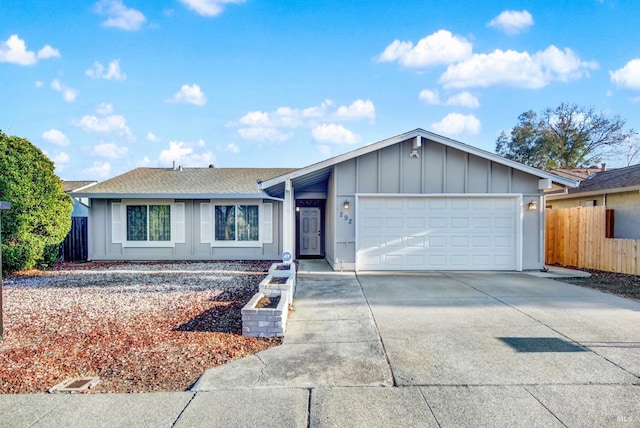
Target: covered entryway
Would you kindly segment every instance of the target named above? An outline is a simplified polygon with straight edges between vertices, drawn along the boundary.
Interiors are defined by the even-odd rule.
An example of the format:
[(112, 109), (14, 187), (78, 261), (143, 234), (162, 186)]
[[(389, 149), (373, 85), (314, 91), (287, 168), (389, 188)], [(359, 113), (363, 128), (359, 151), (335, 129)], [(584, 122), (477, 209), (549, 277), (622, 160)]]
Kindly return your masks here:
[(356, 270), (521, 270), (521, 197), (516, 195), (411, 195), (358, 195), (357, 203)]

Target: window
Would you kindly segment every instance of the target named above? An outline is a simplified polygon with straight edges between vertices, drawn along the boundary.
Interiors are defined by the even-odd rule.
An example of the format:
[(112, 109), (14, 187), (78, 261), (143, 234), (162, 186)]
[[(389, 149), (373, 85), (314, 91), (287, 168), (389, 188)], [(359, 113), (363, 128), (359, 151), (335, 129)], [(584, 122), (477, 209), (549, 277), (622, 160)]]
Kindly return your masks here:
[(126, 237), (127, 241), (171, 241), (171, 205), (126, 205)]
[(215, 241), (259, 241), (259, 209), (258, 205), (216, 205), (214, 217), (215, 225)]

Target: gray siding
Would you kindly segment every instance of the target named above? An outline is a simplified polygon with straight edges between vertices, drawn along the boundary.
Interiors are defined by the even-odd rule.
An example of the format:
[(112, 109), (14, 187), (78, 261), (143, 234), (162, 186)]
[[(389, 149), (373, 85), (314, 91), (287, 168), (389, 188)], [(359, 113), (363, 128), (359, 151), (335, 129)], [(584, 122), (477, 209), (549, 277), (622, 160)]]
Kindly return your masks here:
[(159, 248), (151, 247), (135, 248), (112, 242), (112, 203), (122, 201), (116, 200), (92, 199), (89, 214), (89, 260), (238, 260), (280, 260), (282, 251), (282, 232), (281, 228), (282, 216), (282, 202), (266, 200), (264, 202), (273, 204), (273, 219), (272, 223), (273, 243), (265, 243), (258, 247), (243, 248), (239, 247), (212, 247), (210, 243), (202, 243), (200, 236), (201, 230), (200, 205), (210, 200), (174, 200), (185, 204), (185, 243), (176, 243), (171, 247)]
[[(538, 269), (543, 267), (543, 217), (538, 178), (495, 162), (435, 142), (424, 140), (418, 151), (419, 158), (409, 156), (413, 148), (413, 140), (408, 140), (336, 165), (334, 171), (335, 182), (330, 186), (327, 204), (327, 218), (335, 217), (335, 248), (335, 254), (328, 253), (328, 259), (337, 270), (342, 265), (355, 265), (355, 232), (340, 219), (343, 200), (350, 200), (351, 207), (355, 208), (355, 195), (363, 193), (420, 194), (521, 194), (525, 208), (530, 200), (535, 199), (539, 208), (533, 212), (525, 209), (522, 227), (523, 239), (523, 269)], [(355, 221), (355, 209), (350, 214)]]

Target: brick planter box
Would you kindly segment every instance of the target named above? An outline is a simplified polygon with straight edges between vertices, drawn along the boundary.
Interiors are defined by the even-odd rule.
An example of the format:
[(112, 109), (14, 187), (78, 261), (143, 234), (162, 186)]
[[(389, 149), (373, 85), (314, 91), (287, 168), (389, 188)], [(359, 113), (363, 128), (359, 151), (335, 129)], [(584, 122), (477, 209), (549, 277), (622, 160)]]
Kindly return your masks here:
[(290, 303), (292, 303), (295, 291), (295, 275), (287, 276), (272, 276), (270, 273), (266, 278), (261, 281), (259, 285), (259, 291), (267, 295), (280, 293), (287, 296)]
[(273, 263), (269, 269), (268, 274), (274, 277), (286, 277), (291, 276), (295, 277), (296, 271), (296, 267), (295, 263)]
[[(285, 332), (289, 306), (290, 302), (286, 294), (273, 293), (269, 294), (258, 292), (252, 298), (241, 310), (243, 335), (253, 337), (265, 337), (284, 336)], [(265, 296), (270, 297), (280, 296), (280, 300), (276, 308), (255, 308), (259, 301)]]

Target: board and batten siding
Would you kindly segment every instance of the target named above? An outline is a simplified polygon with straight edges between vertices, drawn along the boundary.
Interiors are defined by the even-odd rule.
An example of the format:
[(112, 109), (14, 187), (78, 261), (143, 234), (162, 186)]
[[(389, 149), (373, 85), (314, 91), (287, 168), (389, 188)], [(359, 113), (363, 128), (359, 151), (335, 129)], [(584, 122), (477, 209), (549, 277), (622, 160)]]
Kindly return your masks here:
[[(157, 247), (151, 246), (132, 247), (124, 245), (118, 237), (123, 235), (126, 221), (122, 216), (123, 211), (116, 208), (124, 202), (120, 200), (92, 199), (90, 209), (90, 218), (88, 230), (89, 238), (89, 260), (103, 261), (138, 260), (142, 261), (157, 260), (278, 260), (282, 254), (281, 235), (282, 202), (267, 199), (262, 201), (260, 224), (262, 241), (260, 245), (252, 247), (233, 247), (213, 246), (210, 240), (204, 238), (203, 229), (209, 228), (209, 237), (213, 234), (212, 200), (171, 200), (174, 207), (172, 214), (172, 243)], [(203, 218), (203, 212), (209, 214), (209, 218)], [(239, 200), (234, 203), (242, 203), (246, 201)]]
[(354, 268), (356, 253), (355, 236), (355, 224), (342, 221), (340, 217), (345, 215), (342, 205), (346, 199), (350, 202), (351, 218), (355, 219), (355, 194), (517, 194), (522, 195), (524, 206), (533, 199), (539, 207), (535, 210), (523, 210), (522, 238), (523, 269), (538, 269), (544, 266), (544, 226), (544, 213), (542, 209), (542, 193), (538, 188), (539, 178), (490, 160), (438, 143), (423, 138), (421, 147), (417, 149), (418, 158), (409, 156), (413, 150), (413, 138), (335, 165), (330, 183), (327, 210), (327, 220), (335, 228), (333, 248), (327, 250), (327, 259), (336, 270)]

